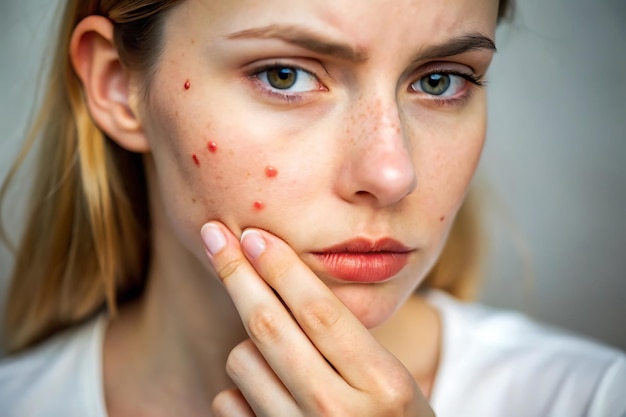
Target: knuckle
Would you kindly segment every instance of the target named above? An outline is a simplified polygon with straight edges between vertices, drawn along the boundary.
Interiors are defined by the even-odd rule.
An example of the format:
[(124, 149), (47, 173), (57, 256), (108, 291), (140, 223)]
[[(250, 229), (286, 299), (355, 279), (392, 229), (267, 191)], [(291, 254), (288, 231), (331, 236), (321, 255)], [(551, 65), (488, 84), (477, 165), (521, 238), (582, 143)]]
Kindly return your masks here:
[(285, 324), (281, 319), (280, 314), (272, 309), (260, 307), (252, 311), (248, 320), (247, 325), (250, 337), (252, 338), (254, 342), (263, 345), (279, 340), (283, 332)]
[(306, 330), (319, 331), (325, 331), (336, 325), (339, 321), (341, 317), (341, 311), (331, 300), (325, 299), (316, 299), (308, 302), (303, 305), (301, 311), (301, 316), (302, 326), (306, 328)]
[(289, 282), (288, 281), (292, 267), (292, 263), (289, 259), (274, 259), (268, 267), (267, 280), (271, 286), (276, 287), (280, 287), (285, 281)]
[(341, 417), (347, 414), (344, 411), (332, 397), (325, 391), (319, 391), (313, 394), (311, 401), (312, 401), (313, 414), (317, 417)]
[(223, 281), (234, 274), (241, 267), (243, 263), (242, 259), (237, 258), (226, 261), (223, 265), (219, 267), (216, 271), (221, 281)]
[(226, 366), (226, 371), (229, 377), (230, 377), (234, 380), (239, 380), (241, 377), (247, 375), (249, 360), (253, 355), (253, 349), (255, 349), (254, 345), (248, 339), (233, 348), (227, 357)]
[(397, 412), (399, 410), (405, 410), (407, 405), (413, 402), (415, 394), (415, 381), (404, 368), (397, 369), (388, 371), (385, 377), (380, 379), (380, 383), (378, 389), (378, 397), (383, 407), (391, 413)]
[(217, 417), (226, 417), (233, 414), (229, 411), (231, 411), (233, 402), (236, 401), (236, 394), (231, 390), (227, 390), (219, 393), (215, 396), (211, 403), (212, 414)]

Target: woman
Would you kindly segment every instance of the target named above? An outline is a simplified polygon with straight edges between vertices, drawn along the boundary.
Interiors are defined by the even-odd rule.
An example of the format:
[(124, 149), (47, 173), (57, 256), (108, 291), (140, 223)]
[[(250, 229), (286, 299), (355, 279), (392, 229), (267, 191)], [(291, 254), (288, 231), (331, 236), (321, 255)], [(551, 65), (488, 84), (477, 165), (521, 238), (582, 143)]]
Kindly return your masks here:
[(618, 392), (626, 379), (625, 356), (612, 350), (550, 332), (519, 317), (461, 304), (437, 290), (415, 292), (416, 288), (441, 287), (463, 294), (470, 286), (463, 271), (444, 272), (453, 265), (464, 269), (474, 258), (467, 219), (458, 218), (449, 246), (435, 268), (478, 161), (485, 134), (485, 76), (495, 49), (495, 26), (509, 6), (496, 0), (430, 1), (235, 1), (189, 0), (185, 1), (70, 1), (62, 26), (63, 32), (44, 121), (43, 161), (30, 222), (20, 250), (7, 310), (7, 340), (14, 355), (0, 369), (0, 400), (8, 415), (117, 416), (133, 415), (309, 416), (552, 415), (619, 415), (626, 407)]

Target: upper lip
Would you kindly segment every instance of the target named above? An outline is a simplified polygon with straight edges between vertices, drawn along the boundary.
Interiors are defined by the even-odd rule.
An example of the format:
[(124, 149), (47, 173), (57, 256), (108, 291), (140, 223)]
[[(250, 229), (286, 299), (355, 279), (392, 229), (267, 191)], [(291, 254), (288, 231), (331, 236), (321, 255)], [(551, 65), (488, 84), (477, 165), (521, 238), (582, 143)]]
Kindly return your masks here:
[(412, 252), (411, 248), (392, 238), (387, 237), (376, 239), (372, 239), (361, 237), (359, 237), (319, 250), (314, 251), (314, 253), (374, 253), (376, 252), (401, 253)]

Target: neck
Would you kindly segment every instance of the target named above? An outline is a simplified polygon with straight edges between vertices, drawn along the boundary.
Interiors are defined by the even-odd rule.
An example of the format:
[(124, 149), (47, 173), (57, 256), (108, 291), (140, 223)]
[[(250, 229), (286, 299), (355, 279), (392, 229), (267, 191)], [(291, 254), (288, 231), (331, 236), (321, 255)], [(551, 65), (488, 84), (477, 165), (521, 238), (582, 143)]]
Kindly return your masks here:
[(424, 395), (430, 398), (439, 363), (441, 346), (441, 324), (439, 314), (435, 308), (426, 302), (422, 296), (415, 294), (409, 298), (396, 314), (383, 325), (371, 331), (380, 343), (403, 363), (403, 364), (412, 374)]
[[(178, 242), (173, 236), (164, 236), (163, 230), (155, 229), (152, 260), (147, 287), (141, 299), (121, 310), (119, 316), (110, 322), (105, 343), (105, 380), (113, 381), (105, 389), (111, 416), (128, 414), (124, 412), (112, 413), (125, 404), (135, 403), (134, 407), (156, 409), (161, 410), (159, 414), (168, 415), (162, 410), (171, 410), (171, 415), (207, 415), (206, 408), (217, 393), (232, 386), (225, 372), (226, 359), (231, 349), (247, 337), (235, 309), (222, 285), (197, 258), (180, 246), (168, 242)], [(171, 409), (174, 404), (184, 404), (191, 409)], [(137, 399), (147, 398), (146, 405), (137, 405)]]

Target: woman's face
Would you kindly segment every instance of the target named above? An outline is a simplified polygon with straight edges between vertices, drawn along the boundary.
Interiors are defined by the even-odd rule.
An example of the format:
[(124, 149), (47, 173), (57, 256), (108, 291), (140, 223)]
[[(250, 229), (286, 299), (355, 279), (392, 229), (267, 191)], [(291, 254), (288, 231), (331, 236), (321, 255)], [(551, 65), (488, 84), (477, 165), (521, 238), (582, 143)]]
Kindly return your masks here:
[(494, 0), (314, 0), (219, 1), (187, 0), (172, 10), (165, 23), (163, 51), (147, 97), (139, 108), (151, 149), (153, 190), (166, 217), (162, 226), (171, 229), (181, 245), (194, 254), (210, 272), (198, 231), (207, 220), (221, 220), (236, 234), (251, 226), (265, 229), (286, 240), (304, 261), (368, 327), (376, 326), (390, 316), (419, 283), (438, 256), (475, 169), (485, 136), (485, 91), (480, 86), (492, 57), (498, 2)]

